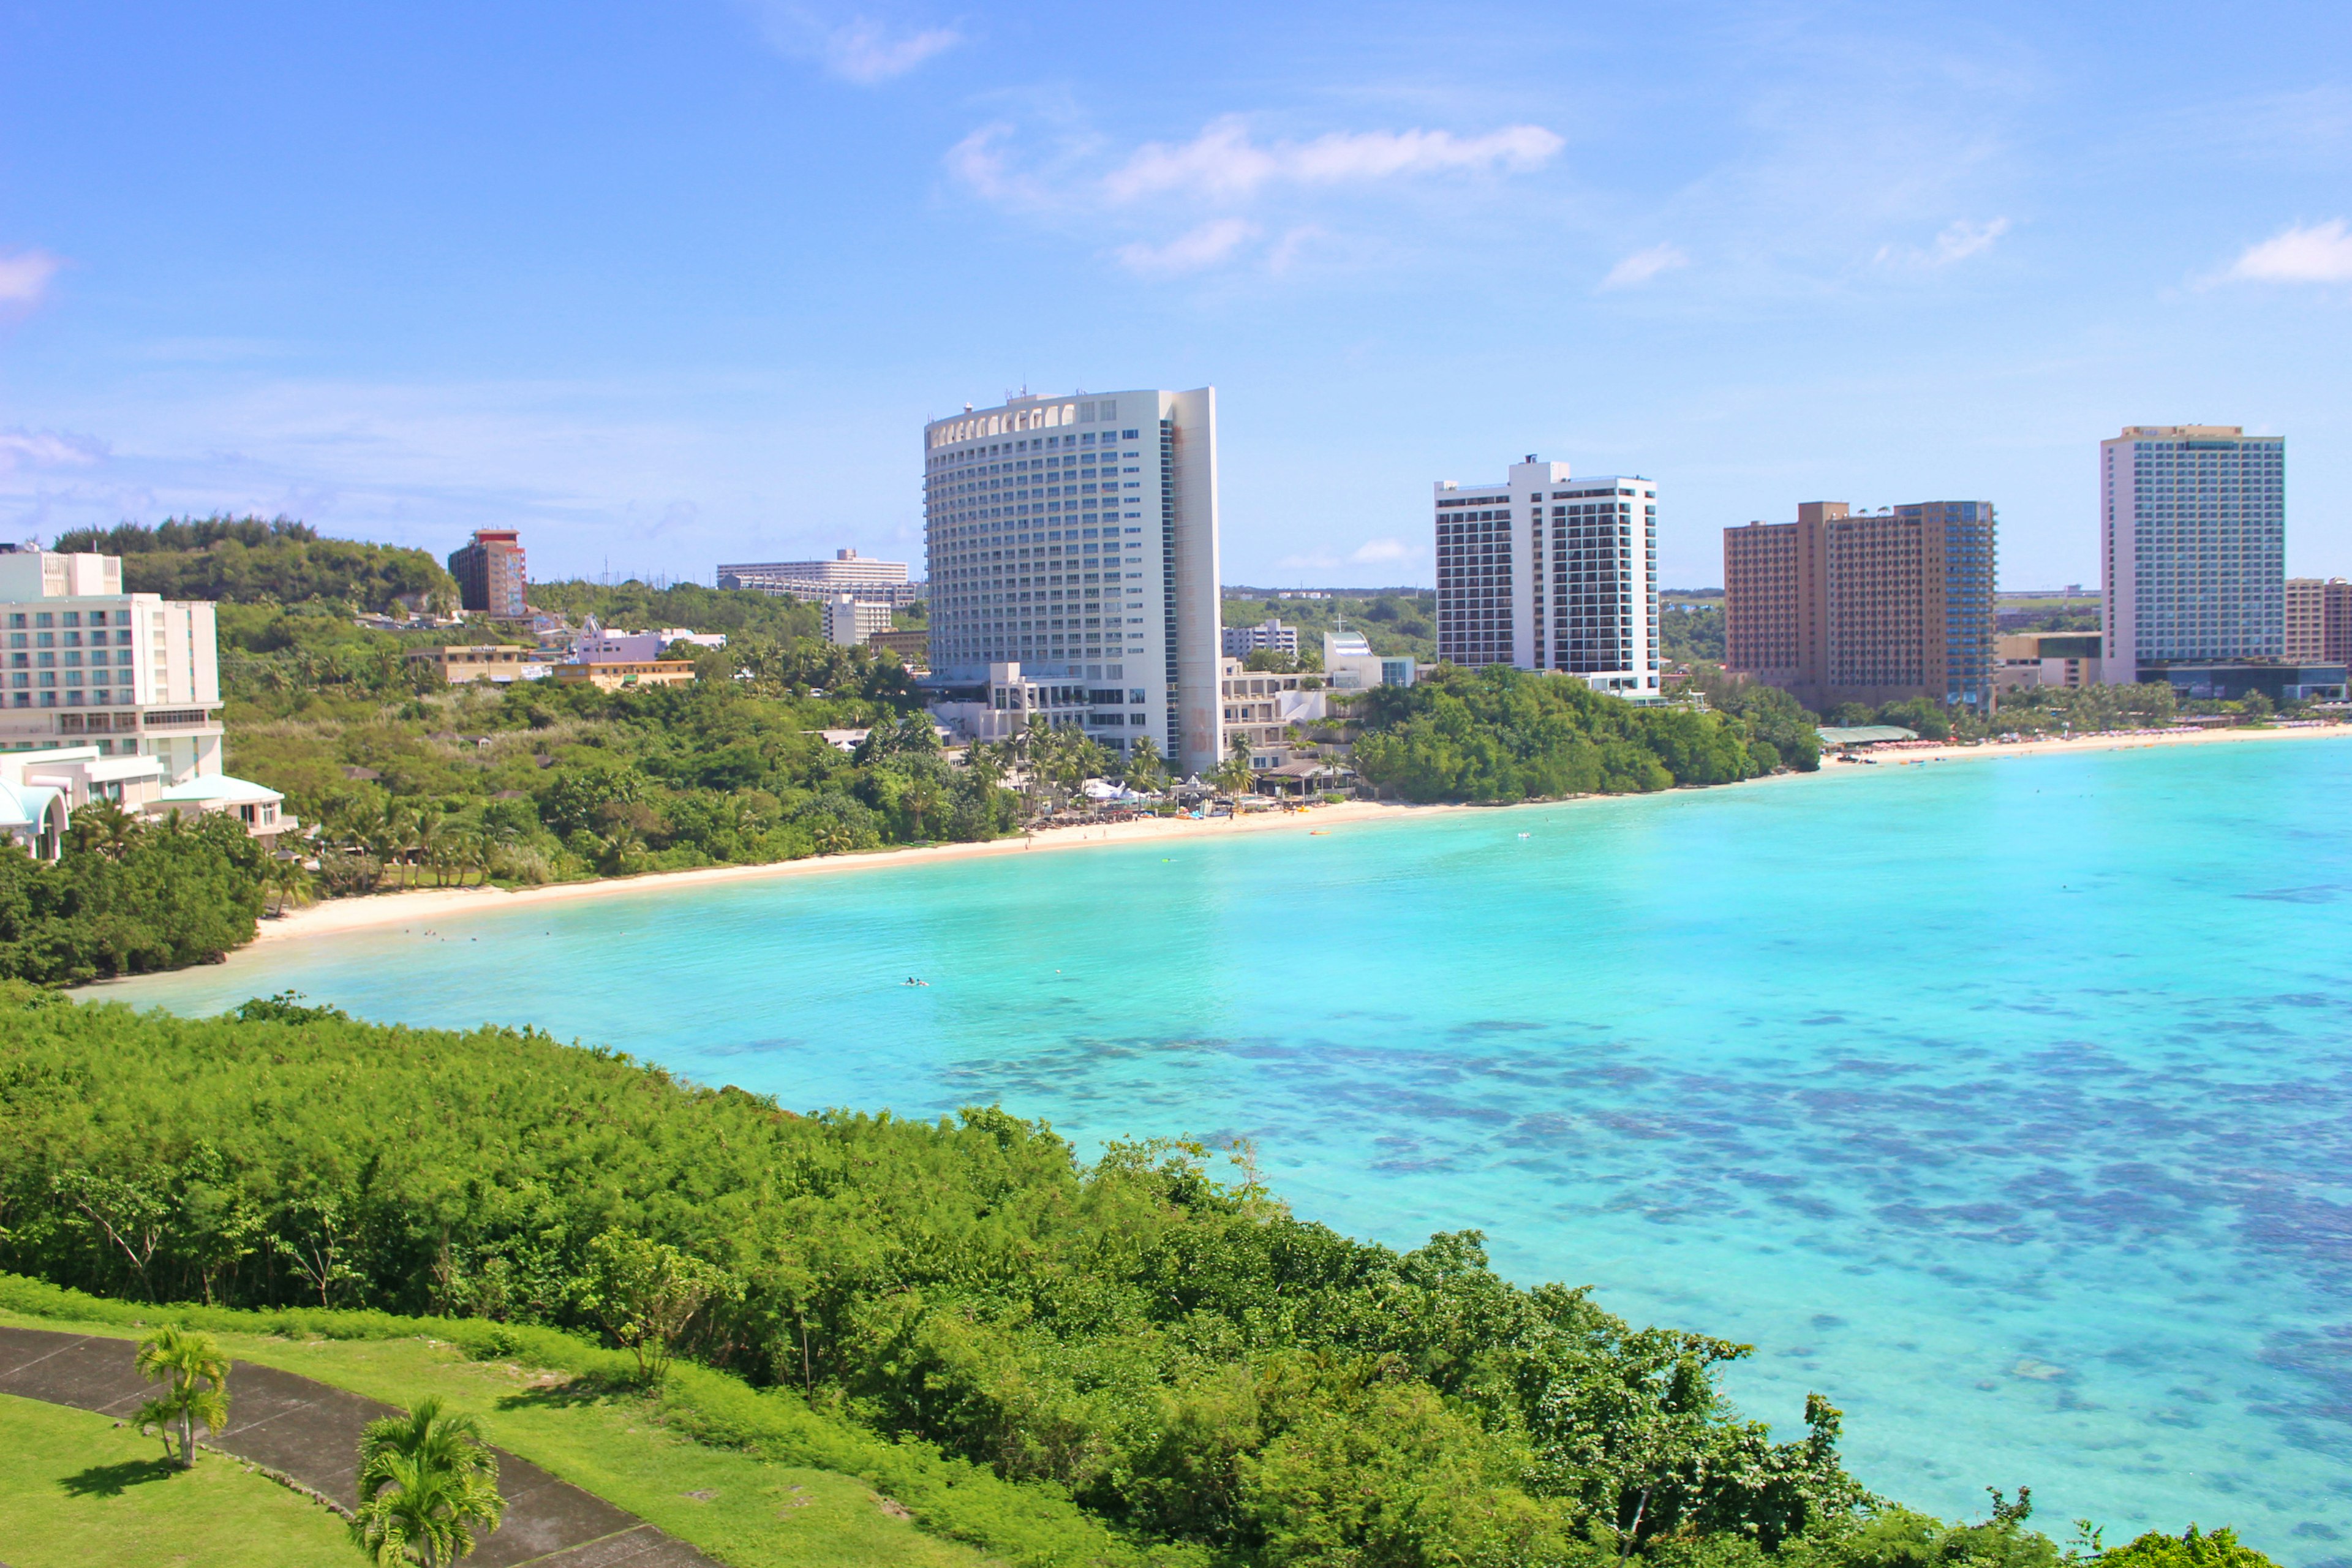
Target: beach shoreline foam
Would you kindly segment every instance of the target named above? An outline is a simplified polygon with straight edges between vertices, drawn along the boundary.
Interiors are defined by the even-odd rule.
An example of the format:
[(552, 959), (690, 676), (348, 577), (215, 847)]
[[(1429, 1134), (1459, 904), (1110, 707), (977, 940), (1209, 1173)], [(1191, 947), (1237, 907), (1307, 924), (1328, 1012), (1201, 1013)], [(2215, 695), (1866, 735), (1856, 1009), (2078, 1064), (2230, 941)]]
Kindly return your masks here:
[[(1507, 807), (1349, 801), (1312, 806), (1307, 812), (1275, 811), (1206, 820), (1158, 817), (1051, 828), (996, 840), (919, 846), (755, 865), (724, 866), (509, 889), (494, 887), (419, 889), (323, 901), (260, 921), (257, 940), (238, 952), (289, 941), (425, 921), (516, 910), (550, 902), (657, 890), (681, 890), (757, 879), (832, 874), (980, 857), (1168, 841), (1266, 831), (1316, 832), (1370, 822), (1402, 820), (1429, 813)], [(2329, 725), (2316, 728), (2221, 730), (2186, 733), (2104, 733), (2071, 739), (1939, 746), (1881, 754), (1875, 765), (1897, 765), (2200, 744), (2352, 737), (2352, 725)], [(1871, 764), (1824, 759), (1823, 773), (1843, 773)], [(1570, 803), (1547, 799), (1515, 805), (1556, 805)], [(1785, 783), (1808, 775), (1782, 774), (1772, 776)]]

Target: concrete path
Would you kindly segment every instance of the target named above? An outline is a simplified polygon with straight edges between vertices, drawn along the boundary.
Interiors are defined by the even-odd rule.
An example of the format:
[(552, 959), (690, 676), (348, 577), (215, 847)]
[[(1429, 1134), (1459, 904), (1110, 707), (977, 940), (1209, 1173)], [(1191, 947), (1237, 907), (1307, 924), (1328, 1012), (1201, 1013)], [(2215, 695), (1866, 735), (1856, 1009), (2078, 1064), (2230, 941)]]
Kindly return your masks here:
[[(506, 1510), (498, 1531), (478, 1539), (473, 1568), (717, 1568), (713, 1560), (631, 1515), (503, 1450), (496, 1450)], [(232, 1363), (230, 1426), (208, 1439), (208, 1446), (283, 1473), (350, 1509), (357, 1506), (356, 1452), (362, 1426), (376, 1418), (401, 1414), (394, 1407), (276, 1369), (237, 1360)], [(133, 1372), (134, 1341), (0, 1326), (0, 1392), (127, 1418), (152, 1392)]]

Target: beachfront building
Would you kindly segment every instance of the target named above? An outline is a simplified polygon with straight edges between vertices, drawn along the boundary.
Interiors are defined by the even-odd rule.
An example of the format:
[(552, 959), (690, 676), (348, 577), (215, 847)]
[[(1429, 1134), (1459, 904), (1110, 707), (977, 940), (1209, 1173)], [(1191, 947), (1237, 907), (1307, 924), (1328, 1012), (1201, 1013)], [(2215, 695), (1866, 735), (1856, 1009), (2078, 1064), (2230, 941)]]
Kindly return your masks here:
[(2248, 436), (2237, 426), (2132, 426), (2100, 444), (2100, 473), (2105, 681), (2167, 681), (2188, 696), (2231, 700), (2256, 691), (2275, 701), (2342, 694), (2346, 675), (2341, 662), (2290, 659), (2287, 650), (2283, 437)]
[(1442, 661), (1473, 666), (1498, 663), (1571, 674), (1597, 689), (1644, 702), (1660, 700), (1657, 624), (1655, 482), (1632, 475), (1574, 479), (1567, 463), (1540, 462), (1531, 454), (1499, 484), (1467, 486), (1448, 480), (1434, 485), (1438, 655)]
[(1308, 677), (1303, 689), (1301, 675), (1249, 670), (1242, 658), (1227, 658), (1220, 661), (1221, 711), (1229, 751), (1238, 742), (1248, 744), (1253, 772), (1264, 773), (1297, 760), (1301, 739), (1295, 731), (1301, 726), (1324, 721), (1328, 711), (1328, 694)]
[(724, 563), (717, 567), (717, 584), (723, 589), (747, 589), (822, 604), (844, 594), (861, 601), (898, 608), (922, 598), (926, 584), (910, 579), (908, 564), (862, 556), (855, 548), (843, 548), (831, 560)]
[(1410, 687), (1416, 682), (1416, 660), (1411, 656), (1375, 655), (1364, 635), (1341, 629), (1328, 630), (1323, 634), (1324, 676), (1327, 686), (1335, 690), (1351, 690), (1381, 686)]
[(1748, 679), (1782, 687), (1816, 710), (1851, 701), (1871, 706), (1916, 697), (1979, 710), (1990, 705), (1994, 689), (1994, 592), (1997, 566), (1996, 509), (1988, 501), (1934, 501), (1856, 513), (1844, 502), (1803, 502), (1794, 523), (1753, 523), (1724, 530), (1726, 669)]
[(1221, 605), (1214, 388), (1146, 390), (1055, 397), (1024, 395), (994, 407), (964, 411), (924, 426), (933, 710), (994, 724), (1004, 702), (1034, 690), (1086, 693), (1083, 702), (1047, 705), (1055, 722), (1081, 722), (1108, 747), (1123, 752), (1147, 733), (1181, 775), (1213, 770), (1221, 759)]
[(2352, 662), (2352, 583), (2341, 578), (2288, 578), (2284, 584), (2284, 658), (2295, 664)]
[(461, 608), (503, 618), (528, 617), (525, 553), (517, 530), (477, 530), (468, 543), (447, 556), (447, 568), (458, 584)]
[(1300, 647), (1297, 628), (1281, 622), (1277, 617), (1254, 626), (1223, 627), (1222, 632), (1223, 652), (1225, 658), (1246, 660), (1253, 653), (1263, 650), (1297, 658)]
[(1997, 693), (2042, 687), (2078, 688), (2101, 684), (2102, 635), (2096, 632), (2032, 632), (2000, 635), (1997, 639), (1993, 682)]
[(222, 773), (223, 734), (213, 605), (122, 592), (120, 557), (0, 547), (0, 635), (5, 635), (6, 679), (0, 694), (0, 833), (38, 854), (43, 834), (59, 831), (72, 811), (91, 799), (107, 799), (137, 816), (234, 811), (255, 837), (269, 840), (296, 826), (276, 791)]

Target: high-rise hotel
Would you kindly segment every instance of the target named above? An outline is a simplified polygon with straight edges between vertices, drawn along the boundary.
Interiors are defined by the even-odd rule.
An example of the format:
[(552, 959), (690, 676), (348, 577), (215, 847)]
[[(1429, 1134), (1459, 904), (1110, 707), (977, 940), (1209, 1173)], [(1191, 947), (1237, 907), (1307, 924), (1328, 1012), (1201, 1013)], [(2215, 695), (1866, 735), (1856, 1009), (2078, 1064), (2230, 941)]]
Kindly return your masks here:
[(1443, 661), (1473, 666), (1496, 663), (1574, 674), (1595, 689), (1653, 701), (1660, 695), (1657, 626), (1656, 484), (1635, 476), (1572, 479), (1567, 463), (1540, 462), (1532, 454), (1500, 484), (1468, 486), (1444, 480), (1434, 486), (1438, 657)]
[(2284, 439), (2247, 436), (2235, 426), (2133, 426), (2100, 444), (2105, 632), (2104, 678), (2109, 684), (2164, 680), (2192, 696), (2231, 700), (2258, 689), (2276, 700), (2342, 693), (2343, 667), (2288, 663), (2284, 564)]
[(1817, 710), (1850, 701), (1873, 706), (1916, 697), (1982, 710), (1991, 703), (1997, 570), (1996, 512), (1990, 501), (1919, 502), (1857, 514), (1844, 502), (1804, 502), (1794, 523), (1753, 523), (1724, 530), (1726, 669), (1782, 688)]
[(1119, 752), (1145, 734), (1185, 773), (1204, 772), (1219, 763), (1222, 737), (1218, 668), (1221, 642), (1214, 389), (1145, 390), (1062, 397), (1025, 396), (928, 423), (924, 428), (931, 667), (941, 682), (985, 686), (1001, 706), (1007, 694), (1040, 704), (1052, 722), (1075, 723)]

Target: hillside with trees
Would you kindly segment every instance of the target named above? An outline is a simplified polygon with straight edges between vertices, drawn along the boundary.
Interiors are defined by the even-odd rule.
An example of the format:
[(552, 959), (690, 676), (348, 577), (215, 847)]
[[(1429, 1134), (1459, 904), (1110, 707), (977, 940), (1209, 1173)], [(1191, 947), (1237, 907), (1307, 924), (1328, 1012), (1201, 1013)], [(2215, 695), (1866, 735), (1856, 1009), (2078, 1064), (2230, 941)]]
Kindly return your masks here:
[(1681, 706), (1643, 707), (1592, 690), (1576, 678), (1494, 665), (1474, 669), (1444, 665), (1412, 688), (1380, 688), (1366, 693), (1355, 706), (1366, 729), (1354, 744), (1355, 767), (1365, 779), (1407, 800), (1496, 803), (1586, 794), (1639, 793), (1680, 785), (1735, 783), (1787, 766), (1809, 770), (1819, 766), (1819, 740), (1800, 709), (1761, 701), (1750, 710), (1734, 713)]
[[(730, 1416), (735, 1432), (833, 1422), (887, 1441), (869, 1466), (916, 1493), (923, 1520), (1017, 1562), (1262, 1565), (1670, 1563), (2056, 1568), (2060, 1554), (2008, 1501), (1988, 1524), (1952, 1527), (1875, 1500), (1839, 1462), (1840, 1415), (1816, 1395), (1789, 1442), (1730, 1406), (1716, 1380), (1748, 1349), (1695, 1331), (1629, 1325), (1578, 1288), (1515, 1286), (1494, 1273), (1476, 1233), (1437, 1236), (1409, 1253), (1354, 1241), (1296, 1216), (1249, 1173), (1192, 1144), (1115, 1144), (1090, 1163), (1043, 1125), (979, 1107), (934, 1123), (837, 1111), (812, 1116), (527, 1031), (446, 1032), (369, 1026), (282, 997), (210, 1021), (82, 1005), (19, 988), (0, 996), (0, 1267), (121, 1301), (432, 1314), (600, 1334), (659, 1388), (645, 1353), (713, 1368), (764, 1391), (776, 1414)], [(508, 1360), (529, 1342), (488, 1332), (487, 1354)]]
[(457, 607), (457, 585), (442, 564), (423, 550), (320, 537), (314, 528), (291, 520), (217, 517), (167, 520), (152, 527), (127, 521), (109, 530), (89, 529), (60, 533), (49, 548), (61, 552), (93, 552), (121, 556), (126, 592), (156, 594), (169, 599), (290, 604), (327, 600), (372, 613), (390, 613), (404, 595), (420, 595), (446, 608)]

